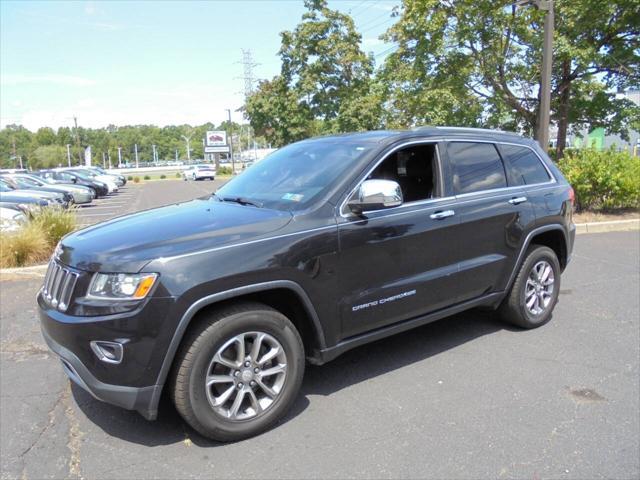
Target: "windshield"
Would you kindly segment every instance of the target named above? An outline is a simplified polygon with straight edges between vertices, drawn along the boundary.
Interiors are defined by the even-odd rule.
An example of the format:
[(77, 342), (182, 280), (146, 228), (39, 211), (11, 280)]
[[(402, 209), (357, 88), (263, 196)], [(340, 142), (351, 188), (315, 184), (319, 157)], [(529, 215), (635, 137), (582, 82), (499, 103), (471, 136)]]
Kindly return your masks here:
[(293, 144), (278, 150), (257, 163), (229, 182), (216, 192), (216, 196), (221, 200), (237, 201), (239, 199), (261, 205), (265, 207), (283, 210), (299, 210), (307, 207), (310, 203), (324, 195), (347, 170), (354, 165), (355, 161), (371, 148), (371, 144), (349, 143), (342, 141), (320, 139), (315, 141), (309, 141)]

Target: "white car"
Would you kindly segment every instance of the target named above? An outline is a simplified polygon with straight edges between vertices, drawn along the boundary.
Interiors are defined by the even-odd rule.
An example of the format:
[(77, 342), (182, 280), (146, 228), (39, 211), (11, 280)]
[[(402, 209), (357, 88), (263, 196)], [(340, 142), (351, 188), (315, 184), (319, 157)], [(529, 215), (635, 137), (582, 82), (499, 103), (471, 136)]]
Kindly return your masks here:
[(182, 172), (184, 180), (202, 180), (206, 179), (215, 180), (215, 165), (204, 165), (193, 165), (187, 168)]
[(27, 221), (26, 216), (21, 212), (12, 208), (8, 208), (0, 207), (0, 231), (9, 232), (17, 230), (21, 225)]

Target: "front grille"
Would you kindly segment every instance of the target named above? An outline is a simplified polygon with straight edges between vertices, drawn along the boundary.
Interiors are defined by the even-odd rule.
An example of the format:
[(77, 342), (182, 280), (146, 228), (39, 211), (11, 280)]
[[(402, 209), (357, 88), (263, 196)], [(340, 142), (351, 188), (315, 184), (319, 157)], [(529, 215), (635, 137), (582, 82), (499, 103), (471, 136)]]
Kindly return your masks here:
[(60, 311), (66, 311), (69, 305), (79, 274), (75, 273), (52, 260), (49, 265), (45, 278), (42, 291), (43, 298), (46, 303)]

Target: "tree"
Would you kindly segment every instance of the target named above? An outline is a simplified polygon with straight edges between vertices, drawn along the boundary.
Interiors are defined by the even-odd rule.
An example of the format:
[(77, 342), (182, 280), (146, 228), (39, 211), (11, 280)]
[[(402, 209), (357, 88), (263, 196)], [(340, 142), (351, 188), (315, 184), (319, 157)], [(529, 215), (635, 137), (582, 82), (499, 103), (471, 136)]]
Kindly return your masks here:
[(38, 168), (52, 168), (61, 166), (67, 164), (66, 148), (58, 145), (44, 145), (36, 148), (29, 163), (29, 167), (33, 169)]
[[(411, 114), (413, 106), (432, 91), (442, 90), (442, 95), (431, 95), (436, 105), (446, 106), (448, 101), (456, 114), (452, 119), (463, 125), (483, 124), (488, 126), (522, 130), (532, 135), (536, 133), (539, 103), (543, 13), (533, 8), (517, 8), (512, 0), (404, 0), (398, 22), (387, 31), (385, 38), (398, 44), (398, 49), (388, 57), (384, 70), (391, 88), (390, 102)], [(556, 4), (556, 30), (552, 86), (552, 119), (558, 123), (558, 149), (561, 156), (569, 123), (577, 128), (587, 124), (606, 126), (609, 132), (625, 134), (630, 120), (636, 115), (634, 108), (626, 102), (616, 98), (613, 89), (638, 84), (639, 68), (638, 19), (640, 15), (640, 5), (634, 0), (607, 2), (600, 0), (559, 0)]]
[(312, 112), (307, 104), (299, 102), (295, 91), (289, 88), (282, 76), (276, 76), (273, 80), (260, 82), (255, 93), (248, 98), (245, 106), (246, 114), (250, 120), (252, 126), (258, 135), (263, 135), (268, 142), (276, 146), (284, 145), (314, 135), (314, 125)]
[(379, 128), (382, 95), (372, 87), (373, 59), (360, 50), (361, 36), (357, 31), (350, 16), (328, 8), (326, 0), (304, 0), (307, 10), (294, 30), (281, 32), (282, 42), (279, 52), (282, 62), (280, 75), (260, 83), (255, 93), (248, 98), (244, 109), (256, 133), (264, 136), (268, 142), (278, 146), (316, 134)]

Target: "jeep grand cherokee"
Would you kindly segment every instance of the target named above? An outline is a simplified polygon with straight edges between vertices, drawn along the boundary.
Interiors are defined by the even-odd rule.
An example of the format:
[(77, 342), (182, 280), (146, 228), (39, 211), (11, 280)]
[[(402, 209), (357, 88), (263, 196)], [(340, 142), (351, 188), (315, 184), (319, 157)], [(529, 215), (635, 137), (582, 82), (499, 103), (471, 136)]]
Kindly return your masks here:
[(43, 335), (51, 349), (58, 355), (68, 376), (98, 399), (139, 412), (148, 419), (155, 419), (160, 395), (166, 391), (185, 420), (202, 435), (219, 440), (236, 440), (262, 432), (287, 413), (299, 390), (306, 362), (321, 364), (354, 347), (475, 307), (493, 308), (505, 320), (523, 328), (539, 327), (549, 321), (560, 290), (560, 277), (571, 256), (575, 232), (572, 220), (573, 190), (537, 143), (514, 134), (458, 128), (424, 128), (411, 131), (382, 131), (308, 139), (280, 149), (205, 198), (121, 217), (68, 235), (58, 244), (38, 298)]

